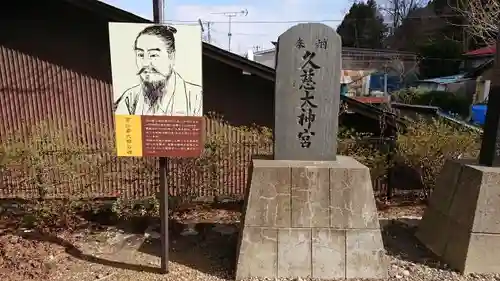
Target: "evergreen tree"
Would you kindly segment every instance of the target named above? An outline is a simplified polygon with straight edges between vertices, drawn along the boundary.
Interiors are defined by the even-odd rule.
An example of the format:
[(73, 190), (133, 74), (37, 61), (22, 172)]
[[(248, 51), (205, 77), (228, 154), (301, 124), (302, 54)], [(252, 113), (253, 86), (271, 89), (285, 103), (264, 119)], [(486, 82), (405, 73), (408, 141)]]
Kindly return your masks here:
[(422, 57), (419, 67), (421, 78), (422, 79), (446, 76), (453, 75), (458, 73), (461, 60), (462, 49), (461, 42), (454, 40), (443, 38), (430, 41), (423, 45), (419, 46), (418, 54)]
[(374, 0), (369, 0), (365, 3), (362, 2), (358, 3), (354, 3), (351, 7), (348, 13), (344, 18), (342, 22), (337, 29), (338, 34), (342, 37), (342, 45), (346, 47), (369, 48), (382, 48), (384, 39), (387, 31), (387, 27), (384, 23), (381, 15)]

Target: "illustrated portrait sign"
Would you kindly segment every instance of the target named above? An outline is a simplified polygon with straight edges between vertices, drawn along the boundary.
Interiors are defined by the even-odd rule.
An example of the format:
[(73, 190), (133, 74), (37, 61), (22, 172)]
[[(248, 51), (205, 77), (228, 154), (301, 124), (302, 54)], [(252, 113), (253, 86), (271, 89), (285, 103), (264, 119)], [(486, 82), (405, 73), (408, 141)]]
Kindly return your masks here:
[(115, 116), (117, 151), (118, 156), (194, 157), (200, 154), (201, 148), (203, 105), (201, 27), (191, 25), (139, 24), (135, 23), (109, 23), (109, 29), (113, 91), (113, 111)]

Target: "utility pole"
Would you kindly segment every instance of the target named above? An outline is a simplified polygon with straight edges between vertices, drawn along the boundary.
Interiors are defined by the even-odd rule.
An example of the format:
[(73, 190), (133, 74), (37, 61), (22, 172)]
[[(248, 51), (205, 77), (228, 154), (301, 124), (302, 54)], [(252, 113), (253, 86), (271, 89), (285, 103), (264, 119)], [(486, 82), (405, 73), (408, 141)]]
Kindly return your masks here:
[[(161, 272), (165, 274), (168, 273), (168, 263), (169, 259), (168, 255), (169, 251), (168, 226), (168, 191), (167, 180), (168, 162), (166, 157), (159, 157), (159, 174), (160, 202), (161, 238)], [(164, 19), (164, 0), (153, 0), (153, 11), (154, 23), (159, 24), (163, 23)]]
[(228, 51), (231, 51), (231, 41), (232, 35), (231, 30), (232, 22), (232, 18), (237, 16), (239, 15), (243, 16), (247, 16), (248, 14), (248, 10), (246, 9), (243, 10), (238, 12), (228, 12), (210, 13), (212, 14), (216, 14), (223, 15), (227, 17), (228, 17)]
[[(206, 31), (207, 31), (206, 42), (210, 43), (212, 42), (211, 37), (211, 25), (212, 23), (210, 21), (204, 22), (200, 19), (198, 19), (198, 22), (201, 28), (203, 34), (204, 32), (205, 34), (205, 25), (207, 26)], [(204, 35), (203, 38), (204, 39), (205, 39)]]
[(208, 21), (206, 24), (207, 24), (207, 37), (208, 43), (211, 43), (212, 42), (211, 37), (211, 22)]
[(161, 24), (164, 20), (164, 0), (153, 0), (153, 13), (154, 23)]

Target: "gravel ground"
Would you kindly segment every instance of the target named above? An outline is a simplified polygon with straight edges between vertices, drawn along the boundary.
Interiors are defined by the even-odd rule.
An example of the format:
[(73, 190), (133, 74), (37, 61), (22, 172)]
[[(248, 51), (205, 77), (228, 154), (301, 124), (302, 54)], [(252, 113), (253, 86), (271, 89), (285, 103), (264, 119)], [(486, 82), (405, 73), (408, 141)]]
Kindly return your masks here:
[[(23, 233), (24, 238), (11, 234), (0, 235), (0, 280), (28, 280), (81, 281), (171, 280), (209, 281), (232, 280), (235, 258), (239, 212), (232, 210), (196, 210), (188, 212), (178, 213), (173, 216), (169, 267), (170, 271), (168, 275), (158, 274), (159, 262), (159, 243), (156, 232), (152, 228), (132, 231), (126, 227), (111, 227), (96, 231), (88, 231), (59, 236), (46, 237), (31, 233)], [(390, 262), (389, 271), (390, 277), (385, 280), (430, 281), (500, 280), (500, 275), (480, 275), (474, 274), (463, 276), (448, 269), (415, 240), (413, 235), (423, 209), (418, 207), (391, 208), (380, 212), (384, 242)], [(15, 263), (15, 257), (22, 261)], [(193, 225), (186, 228), (186, 223)]]

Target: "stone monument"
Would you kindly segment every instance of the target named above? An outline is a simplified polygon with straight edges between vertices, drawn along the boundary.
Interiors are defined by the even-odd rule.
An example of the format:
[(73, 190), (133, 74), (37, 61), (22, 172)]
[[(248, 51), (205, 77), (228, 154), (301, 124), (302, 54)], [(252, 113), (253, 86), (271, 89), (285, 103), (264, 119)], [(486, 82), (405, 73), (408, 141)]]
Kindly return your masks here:
[[(440, 174), (416, 235), (419, 240), (451, 267), (462, 273), (500, 273), (500, 132), (500, 80), (493, 80), (488, 102), (488, 108), (480, 153), (479, 160), (447, 160)], [(497, 39), (497, 52), (494, 72), (496, 77), (500, 77), (499, 53), (500, 45)]]
[(237, 256), (236, 280), (254, 277), (274, 277), (331, 279), (360, 278), (383, 278), (387, 276), (387, 265), (373, 192), (369, 169), (349, 156), (336, 156), (339, 102), (340, 98), (341, 39), (333, 29), (324, 24), (297, 24), (279, 37), (277, 49), (275, 108), (275, 127), (274, 160), (253, 160), (249, 173), (249, 187), (247, 191)]
[(339, 35), (332, 29), (320, 24), (299, 24), (281, 35), (278, 40), (276, 56), (277, 57), (275, 92), (274, 160), (297, 160), (330, 161), (336, 160), (337, 146), (338, 117), (340, 98), (341, 52), (341, 41)]

